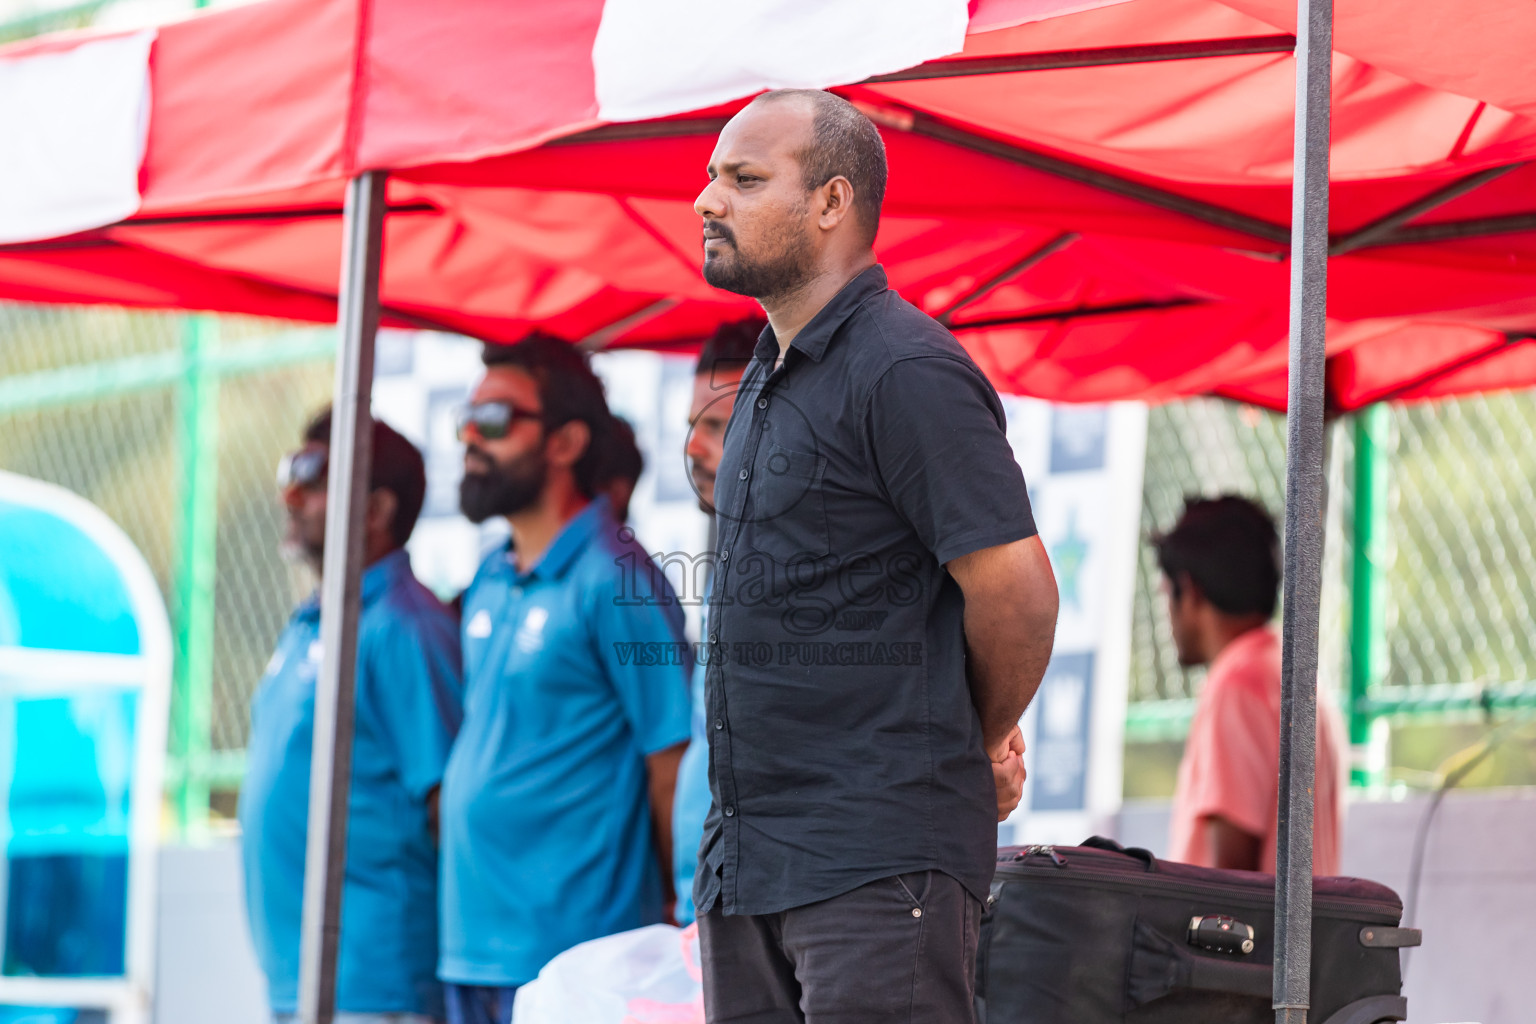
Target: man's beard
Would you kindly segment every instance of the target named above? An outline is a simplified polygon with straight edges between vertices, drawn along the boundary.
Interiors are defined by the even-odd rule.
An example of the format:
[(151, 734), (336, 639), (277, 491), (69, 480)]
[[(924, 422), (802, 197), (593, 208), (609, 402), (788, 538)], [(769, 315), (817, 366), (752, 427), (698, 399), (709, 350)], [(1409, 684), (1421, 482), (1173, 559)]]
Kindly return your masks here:
[(548, 465), (541, 452), (528, 454), (508, 464), (498, 462), (482, 449), (471, 446), (471, 450), (491, 463), (493, 467), (489, 472), (474, 472), (466, 468), (460, 484), (460, 506), (463, 513), (471, 522), (479, 524), (495, 516), (513, 515), (533, 505), (542, 494), (548, 473)]
[[(708, 515), (713, 515), (716, 511), (712, 501), (713, 490), (717, 474), (704, 470), (690, 459), (690, 477), (697, 499), (698, 509)], [(707, 485), (712, 498), (707, 499), (704, 494)]]
[(319, 540), (313, 540), (305, 535), (303, 524), (289, 516), (279, 547), (280, 556), (286, 563), (296, 565), (305, 565), (318, 572), (323, 564), (324, 544), (323, 529)]
[(723, 238), (727, 253), (716, 249), (717, 255), (712, 259), (706, 254), (702, 269), (704, 280), (713, 287), (760, 300), (790, 293), (802, 285), (812, 274), (812, 251), (808, 240), (792, 226), (787, 226), (765, 242), (762, 248), (772, 252), (771, 256), (755, 259), (747, 257), (737, 245), (734, 233), (721, 224), (715, 228)]

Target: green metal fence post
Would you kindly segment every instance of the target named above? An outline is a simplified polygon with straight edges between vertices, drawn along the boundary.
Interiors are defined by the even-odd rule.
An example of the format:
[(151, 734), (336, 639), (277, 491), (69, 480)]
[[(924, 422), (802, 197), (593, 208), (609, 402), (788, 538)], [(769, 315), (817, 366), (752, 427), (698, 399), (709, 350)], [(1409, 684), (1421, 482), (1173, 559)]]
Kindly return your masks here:
[(218, 321), (211, 316), (191, 316), (183, 333), (184, 372), (178, 390), (181, 428), (179, 451), (180, 514), (175, 592), (176, 653), (173, 736), (179, 769), (173, 801), (178, 830), (183, 840), (200, 838), (205, 832), (209, 816), (214, 602), (216, 555), (219, 400), (220, 380), (214, 360), (218, 343)]
[(1373, 711), (1369, 700), (1386, 675), (1388, 656), (1386, 641), (1386, 563), (1388, 555), (1387, 525), (1390, 412), (1386, 404), (1375, 404), (1359, 411), (1354, 418), (1353, 541), (1351, 576), (1350, 660), (1350, 688), (1346, 711), (1351, 752), (1351, 786), (1374, 787), (1383, 783), (1386, 775), (1387, 722)]

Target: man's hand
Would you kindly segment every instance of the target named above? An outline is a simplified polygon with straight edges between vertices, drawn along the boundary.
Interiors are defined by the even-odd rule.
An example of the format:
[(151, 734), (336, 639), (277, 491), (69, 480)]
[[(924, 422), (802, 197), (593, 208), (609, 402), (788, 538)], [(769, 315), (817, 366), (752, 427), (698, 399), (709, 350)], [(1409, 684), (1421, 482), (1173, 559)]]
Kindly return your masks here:
[(1005, 821), (1021, 801), (1026, 772), (1022, 756), (1026, 748), (1021, 729), (1017, 725), (998, 748), (989, 751), (997, 792), (999, 822)]

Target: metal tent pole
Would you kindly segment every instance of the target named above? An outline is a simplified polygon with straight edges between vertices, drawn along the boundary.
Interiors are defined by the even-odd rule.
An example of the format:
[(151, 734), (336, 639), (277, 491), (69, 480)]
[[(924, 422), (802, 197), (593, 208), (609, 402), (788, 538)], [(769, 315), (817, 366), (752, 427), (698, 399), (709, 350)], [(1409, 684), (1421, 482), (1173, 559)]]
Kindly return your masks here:
[(1277, 1024), (1306, 1024), (1310, 998), (1312, 899), (1313, 786), (1315, 773), (1317, 652), (1324, 538), (1324, 406), (1331, 66), (1332, 0), (1297, 0), (1296, 108), (1291, 245), (1289, 369), (1284, 564), (1284, 605), (1278, 819), (1279, 833), (1276, 873), (1276, 923), (1273, 1000)]
[(363, 553), (363, 522), (368, 490), (372, 434), (370, 401), (379, 310), (379, 284), (386, 175), (368, 171), (351, 180), (347, 186), (338, 317), (339, 344), (334, 388), (321, 597), (322, 664), (315, 691), (313, 746), (300, 951), (299, 1013), (302, 1024), (331, 1024), (335, 1009), (336, 971), (345, 858), (354, 714), (354, 685)]

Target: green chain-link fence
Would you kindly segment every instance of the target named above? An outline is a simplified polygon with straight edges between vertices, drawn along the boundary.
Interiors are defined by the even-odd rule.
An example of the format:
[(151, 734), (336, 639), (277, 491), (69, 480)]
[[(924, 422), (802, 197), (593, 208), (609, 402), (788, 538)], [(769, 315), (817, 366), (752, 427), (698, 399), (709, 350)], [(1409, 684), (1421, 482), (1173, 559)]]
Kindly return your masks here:
[(236, 786), (248, 725), (248, 700), (292, 604), (311, 582), (279, 557), (280, 512), (274, 493), (274, 467), (281, 454), (296, 447), (305, 417), (329, 398), (333, 333), (250, 318), (221, 318), (0, 304), (0, 467), (62, 485), (101, 506), (143, 551), (166, 597), (178, 644), (170, 739), (170, 775), (180, 824), (195, 829), (207, 813), (210, 789), (230, 791)]
[[(1351, 717), (1353, 738), (1364, 745), (1375, 734), (1379, 756), (1382, 725), (1392, 726), (1391, 762), (1357, 766), (1356, 781), (1376, 784), (1435, 764), (1495, 717), (1536, 708), (1536, 634), (1530, 612), (1536, 604), (1536, 492), (1531, 484), (1536, 467), (1536, 393), (1523, 390), (1424, 404), (1379, 407), (1335, 422), (1329, 427), (1329, 502), (1320, 644), (1320, 686)], [(1284, 494), (1284, 417), (1220, 400), (1200, 399), (1153, 408), (1150, 414), (1141, 526), (1146, 536), (1175, 522), (1187, 496), (1235, 492), (1258, 498), (1279, 518)], [(1159, 575), (1150, 548), (1142, 544), (1134, 608), (1129, 740), (1148, 748), (1127, 758), (1127, 791), (1147, 795), (1166, 792), (1201, 674), (1180, 668), (1169, 635)], [(1527, 751), (1508, 751), (1491, 760), (1477, 783), (1536, 783), (1536, 763)]]
[[(171, 770), (179, 822), (191, 826), (237, 787), (251, 692), (286, 616), (311, 581), (278, 556), (280, 521), (271, 475), (279, 455), (295, 446), (304, 418), (328, 398), (333, 332), (271, 321), (0, 304), (0, 467), (63, 485), (101, 506), (140, 545), (162, 585), (177, 633), (179, 657), (171, 736)], [(1394, 764), (1433, 765), (1447, 746), (1464, 742), (1449, 722), (1476, 729), (1486, 716), (1536, 704), (1536, 635), (1530, 613), (1536, 602), (1536, 492), (1536, 393), (1522, 392), (1392, 408), (1337, 422), (1330, 429), (1330, 500), (1320, 664), (1323, 684), (1341, 704), (1395, 721)], [(1150, 410), (1142, 533), (1171, 525), (1186, 495), (1233, 491), (1256, 496), (1279, 515), (1284, 490), (1283, 419), (1272, 413), (1215, 400), (1192, 400)], [(1171, 648), (1155, 564), (1143, 544), (1135, 599), (1127, 783), (1131, 794), (1166, 792), (1200, 678), (1180, 668)], [(1494, 763), (1484, 782), (1536, 781), (1536, 766)], [(1378, 470), (1376, 499), (1359, 514), (1361, 450)], [(1378, 606), (1362, 610), (1354, 597), (1369, 590), (1374, 565)], [(1354, 541), (1365, 531), (1369, 558), (1357, 559)], [(1376, 625), (1351, 629), (1362, 614)]]

